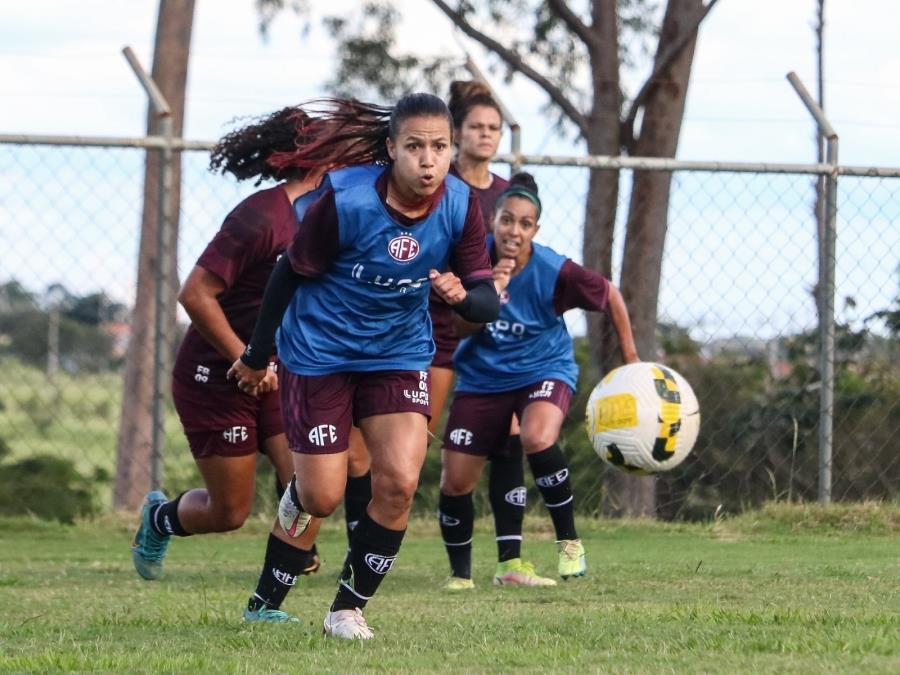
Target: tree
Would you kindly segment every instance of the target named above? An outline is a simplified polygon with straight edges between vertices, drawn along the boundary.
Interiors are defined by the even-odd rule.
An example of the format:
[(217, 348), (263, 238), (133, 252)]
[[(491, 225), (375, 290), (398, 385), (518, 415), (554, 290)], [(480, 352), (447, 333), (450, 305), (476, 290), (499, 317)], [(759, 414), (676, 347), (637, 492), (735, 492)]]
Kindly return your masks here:
[[(114, 506), (120, 508), (136, 508), (149, 488), (153, 420), (151, 413), (153, 397), (155, 299), (156, 289), (155, 269), (159, 254), (167, 256), (170, 262), (169, 269), (175, 270), (181, 171), (180, 153), (174, 152), (171, 167), (173, 188), (168, 197), (170, 201), (168, 213), (173, 214), (171, 248), (162, 253), (157, 250), (158, 202), (161, 152), (148, 152), (145, 164), (145, 180), (136, 295), (124, 375), (122, 411), (118, 439), (116, 475), (113, 496)], [(174, 136), (180, 137), (183, 127), (187, 74), (194, 8), (194, 0), (160, 0), (152, 70), (152, 76), (171, 107)], [(174, 324), (177, 281), (173, 273), (171, 287), (165, 290), (169, 297), (167, 322)], [(159, 120), (148, 105), (147, 134), (159, 134)]]
[[(626, 107), (620, 74), (624, 64), (632, 63), (636, 57), (621, 38), (630, 30), (643, 36), (637, 43), (644, 44), (654, 7), (645, 0), (593, 0), (585, 13), (563, 0), (488, 0), (484, 2), (431, 0), (455, 28), (485, 49), (506, 72), (508, 78), (521, 77), (531, 81), (547, 95), (547, 108), (556, 112), (561, 128), (574, 129), (590, 154), (674, 157), (678, 144), (698, 27), (718, 0), (667, 0), (650, 75)], [(671, 174), (635, 171), (625, 238), (625, 253), (620, 286), (629, 307), (639, 352), (644, 359), (656, 356), (655, 333), (662, 253), (665, 239)], [(393, 26), (400, 16), (385, 2), (368, 2), (354, 25), (337, 16), (326, 21), (339, 43), (340, 64), (335, 89), (346, 92), (363, 83), (363, 91), (395, 92), (402, 77), (408, 82), (433, 80), (441, 65), (409, 55), (396, 56)], [(590, 171), (582, 248), (584, 265), (610, 276), (614, 228), (620, 180), (617, 171)], [(608, 477), (606, 512), (616, 515), (646, 515), (654, 513), (654, 481), (613, 473)], [(600, 317), (592, 316), (587, 324), (594, 359), (605, 371), (618, 363), (611, 329)], [(264, 25), (283, 4), (283, 0), (258, 0)]]

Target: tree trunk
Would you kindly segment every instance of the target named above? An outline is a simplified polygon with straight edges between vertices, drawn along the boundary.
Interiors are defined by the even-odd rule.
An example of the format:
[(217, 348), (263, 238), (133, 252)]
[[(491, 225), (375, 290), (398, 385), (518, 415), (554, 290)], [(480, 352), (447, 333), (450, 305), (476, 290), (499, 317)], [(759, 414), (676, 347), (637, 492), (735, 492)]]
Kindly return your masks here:
[[(145, 179), (136, 294), (133, 310), (131, 332), (125, 363), (122, 407), (118, 438), (116, 474), (112, 504), (117, 508), (136, 508), (150, 488), (150, 470), (153, 423), (152, 414), (153, 394), (155, 304), (158, 249), (160, 151), (148, 151), (145, 166)], [(194, 8), (194, 0), (160, 0), (152, 72), (152, 76), (171, 107), (174, 137), (181, 137), (183, 126), (187, 75)], [(174, 325), (177, 288), (177, 240), (181, 174), (180, 152), (172, 154), (172, 189), (169, 195), (169, 212), (173, 217), (169, 251), (165, 251), (172, 273), (168, 293), (166, 321)], [(158, 118), (148, 105), (147, 134), (159, 134)], [(171, 345), (165, 345), (163, 351), (167, 355), (171, 353)]]
[[(656, 359), (656, 339), (657, 307), (671, 183), (671, 173), (635, 171), (627, 224), (621, 284), (622, 293), (628, 307), (639, 355), (645, 360)], [(674, 158), (681, 128), (697, 33), (693, 37), (661, 76), (646, 102), (640, 131), (635, 148), (635, 155)], [(631, 476), (618, 471), (609, 471), (606, 511), (617, 515), (644, 516), (655, 514), (655, 478)], [(702, 0), (670, 0), (667, 6), (657, 50), (657, 57), (685, 32), (690, 20), (702, 6)]]
[[(619, 49), (616, 0), (597, 0), (592, 7), (592, 19), (598, 42), (591, 60), (594, 98), (586, 141), (588, 154), (618, 156), (620, 149), (620, 120), (622, 100), (619, 78)], [(619, 171), (590, 170), (586, 203), (583, 236), (583, 265), (612, 278), (612, 254), (619, 188)], [(592, 355), (601, 373), (611, 369), (617, 345), (610, 324), (605, 315), (600, 313), (588, 313), (587, 326)]]

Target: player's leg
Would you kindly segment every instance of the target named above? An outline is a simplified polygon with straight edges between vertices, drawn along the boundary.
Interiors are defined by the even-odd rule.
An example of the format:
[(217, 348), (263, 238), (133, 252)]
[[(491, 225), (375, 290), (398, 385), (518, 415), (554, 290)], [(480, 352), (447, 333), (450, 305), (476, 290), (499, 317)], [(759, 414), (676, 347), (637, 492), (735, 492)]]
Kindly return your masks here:
[[(300, 576), (315, 572), (320, 565), (315, 546), (315, 539), (322, 521), (316, 517), (300, 538), (291, 538), (282, 528), (277, 519), (269, 535), (262, 568), (254, 594), (250, 598), (244, 613), (245, 620), (278, 623), (297, 620), (279, 608)], [(288, 482), (293, 474), (293, 464), (285, 435), (280, 433), (263, 440), (263, 450), (275, 467), (280, 481)]]
[(396, 559), (405, 531), (427, 446), (428, 386), (427, 371), (361, 374), (354, 399), (354, 415), (371, 457), (372, 486), (373, 498), (355, 528), (335, 599), (325, 619), (324, 628), (326, 635), (348, 639), (371, 639), (374, 634), (363, 619), (362, 610), (374, 594)]
[(353, 394), (355, 387), (349, 374), (336, 374), (324, 376), (300, 376), (282, 367), (280, 374), (279, 389), (282, 413), (288, 445), (292, 455), (294, 474), (279, 504), (278, 519), (285, 532), (293, 538), (301, 537), (315, 517), (324, 518), (331, 514), (343, 498), (347, 474), (347, 462)]
[(348, 475), (344, 498), (345, 519), (348, 545), (354, 528), (364, 513), (372, 497), (370, 468), (371, 464), (367, 448), (358, 428), (354, 426), (351, 430), (349, 444), (348, 469)]
[(428, 430), (432, 435), (436, 434), (440, 423), (442, 412), (454, 380), (454, 370), (450, 366), (452, 360), (445, 366), (432, 365), (429, 369), (430, 397), (432, 415), (428, 425)]
[(442, 535), (450, 563), (451, 575), (444, 587), (450, 590), (461, 590), (473, 588), (471, 569), (472, 536), (474, 525), (474, 506), (472, 493), (483, 470), (486, 458), (493, 448), (506, 439), (504, 420), (511, 419), (513, 408), (512, 399), (504, 394), (479, 394), (464, 392), (456, 395), (450, 409), (443, 439), (441, 480), (438, 513)]
[(243, 524), (252, 506), (254, 490), (256, 458), (256, 431), (254, 427), (236, 426), (223, 430), (186, 433), (193, 456), (207, 487), (189, 490), (173, 500), (167, 500), (161, 492), (153, 492), (148, 495), (142, 510), (141, 523), (132, 546), (132, 557), (136, 570), (144, 579), (154, 579), (160, 576), (170, 537), (234, 530)]
[(584, 550), (576, 530), (574, 518), (574, 499), (567, 461), (557, 443), (560, 431), (571, 397), (571, 391), (565, 383), (553, 380), (545, 380), (523, 390), (520, 419), (522, 444), (535, 481), (552, 519), (559, 551), (558, 572), (563, 579), (584, 575), (586, 568)]
[(438, 511), (438, 517), (443, 540), (449, 560), (451, 573), (444, 587), (448, 590), (465, 590), (474, 588), (471, 567), (472, 539), (474, 524), (474, 506), (472, 493), (480, 477), (486, 460), (484, 456), (463, 453), (446, 447), (441, 450), (442, 465)]

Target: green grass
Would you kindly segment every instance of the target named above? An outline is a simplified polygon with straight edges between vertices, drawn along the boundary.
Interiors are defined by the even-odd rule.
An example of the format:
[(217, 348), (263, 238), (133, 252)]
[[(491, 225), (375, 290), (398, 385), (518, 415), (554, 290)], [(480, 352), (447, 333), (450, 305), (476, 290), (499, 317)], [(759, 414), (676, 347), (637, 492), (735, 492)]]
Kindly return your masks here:
[[(128, 553), (132, 521), (111, 516), (67, 528), (27, 519), (0, 520), (0, 670), (29, 671), (202, 672), (476, 672), (499, 671), (558, 672), (779, 672), (900, 672), (900, 546), (896, 526), (900, 507), (863, 505), (856, 515), (797, 529), (796, 521), (814, 518), (799, 507), (780, 507), (706, 525), (581, 521), (581, 530), (588, 553), (589, 576), (548, 589), (497, 588), (490, 585), (494, 550), (488, 522), (480, 521), (475, 542), (475, 592), (452, 595), (439, 591), (447, 566), (435, 523), (414, 521), (397, 564), (366, 612), (377, 638), (369, 644), (328, 642), (321, 637), (321, 619), (332, 595), (345, 544), (339, 524), (327, 524), (319, 545), (325, 563), (320, 573), (299, 582), (284, 606), (304, 619), (300, 626), (245, 626), (238, 616), (255, 582), (265, 540), (265, 522), (255, 520), (238, 533), (178, 540), (171, 546), (164, 579), (153, 584), (136, 579)], [(555, 568), (555, 549), (544, 519), (529, 520), (525, 552), (545, 574)]]

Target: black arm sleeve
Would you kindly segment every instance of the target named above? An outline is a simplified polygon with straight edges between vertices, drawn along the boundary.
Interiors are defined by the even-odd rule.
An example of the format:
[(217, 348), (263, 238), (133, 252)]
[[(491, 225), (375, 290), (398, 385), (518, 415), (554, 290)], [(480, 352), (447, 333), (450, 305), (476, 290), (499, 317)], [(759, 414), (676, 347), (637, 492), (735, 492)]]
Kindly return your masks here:
[(248, 367), (258, 370), (266, 367), (274, 344), (275, 334), (286, 310), (304, 277), (294, 271), (287, 255), (283, 255), (277, 262), (267, 283), (259, 313), (250, 341), (240, 359)]
[(462, 302), (451, 306), (464, 320), (474, 323), (488, 323), (494, 321), (500, 313), (500, 302), (492, 278), (483, 278), (474, 281), (466, 285), (467, 295)]

